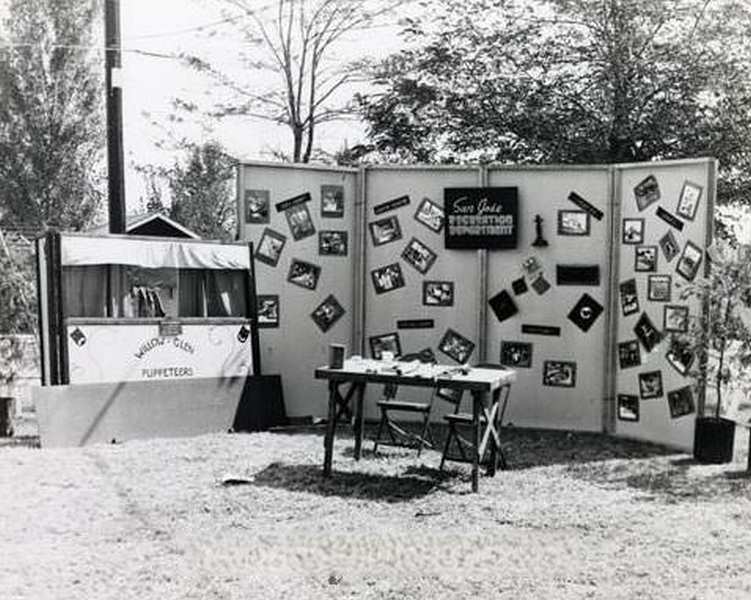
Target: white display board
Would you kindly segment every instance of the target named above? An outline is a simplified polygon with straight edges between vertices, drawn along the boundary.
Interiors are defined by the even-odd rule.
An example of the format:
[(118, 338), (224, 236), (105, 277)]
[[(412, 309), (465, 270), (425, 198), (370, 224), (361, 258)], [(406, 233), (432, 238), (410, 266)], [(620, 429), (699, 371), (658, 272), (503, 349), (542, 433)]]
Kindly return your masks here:
[(160, 333), (159, 321), (130, 323), (124, 322), (93, 323), (84, 319), (70, 319), (67, 324), (68, 352), (71, 384), (211, 378), (224, 378), (250, 375), (252, 371), (252, 352), (248, 321), (233, 319), (226, 323), (179, 323), (179, 329)]

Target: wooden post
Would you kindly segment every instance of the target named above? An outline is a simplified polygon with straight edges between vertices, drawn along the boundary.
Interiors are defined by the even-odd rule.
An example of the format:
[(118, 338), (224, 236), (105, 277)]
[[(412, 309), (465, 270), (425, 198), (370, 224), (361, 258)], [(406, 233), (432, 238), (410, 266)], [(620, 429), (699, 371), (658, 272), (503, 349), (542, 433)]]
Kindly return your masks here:
[(124, 233), (126, 220), (123, 169), (124, 171), (122, 128), (122, 90), (118, 82), (113, 82), (113, 70), (119, 71), (121, 67), (120, 36), (120, 0), (106, 0), (104, 8), (105, 18), (105, 67), (107, 138), (108, 172), (108, 189), (109, 233)]

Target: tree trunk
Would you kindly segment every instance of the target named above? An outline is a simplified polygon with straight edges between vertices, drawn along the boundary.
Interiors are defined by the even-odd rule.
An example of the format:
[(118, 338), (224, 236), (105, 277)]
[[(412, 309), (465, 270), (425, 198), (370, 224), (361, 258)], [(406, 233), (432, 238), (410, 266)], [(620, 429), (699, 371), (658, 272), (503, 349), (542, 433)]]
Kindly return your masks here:
[(293, 148), (293, 158), (292, 162), (297, 163), (301, 162), (302, 153), (303, 135), (304, 133), (302, 128), (296, 125), (292, 126), (294, 147)]
[(302, 162), (305, 163), (309, 163), (311, 155), (314, 136), (314, 121), (311, 119), (310, 123), (307, 129), (307, 135), (306, 146)]

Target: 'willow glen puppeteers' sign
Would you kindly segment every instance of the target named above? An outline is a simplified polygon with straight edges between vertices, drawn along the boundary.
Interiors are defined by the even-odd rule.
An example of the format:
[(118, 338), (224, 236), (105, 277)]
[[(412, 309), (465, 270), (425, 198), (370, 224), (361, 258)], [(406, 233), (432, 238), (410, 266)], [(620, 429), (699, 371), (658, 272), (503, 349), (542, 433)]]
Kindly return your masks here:
[(518, 198), (517, 187), (488, 187), (484, 188), (444, 188), (445, 230), (445, 249), (476, 249), (480, 248), (499, 249), (508, 249), (517, 247)]

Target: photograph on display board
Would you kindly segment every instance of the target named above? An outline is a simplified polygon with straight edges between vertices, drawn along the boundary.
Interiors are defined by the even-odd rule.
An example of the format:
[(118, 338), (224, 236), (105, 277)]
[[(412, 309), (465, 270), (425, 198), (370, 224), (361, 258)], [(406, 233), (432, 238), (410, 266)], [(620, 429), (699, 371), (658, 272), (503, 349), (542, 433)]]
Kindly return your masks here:
[(413, 237), (407, 245), (401, 255), (404, 260), (422, 274), (426, 274), (430, 269), (437, 258), (437, 254), (416, 238)]
[(634, 190), (633, 190), (638, 210), (641, 212), (649, 206), (660, 199), (661, 195), (659, 185), (657, 180), (653, 175), (649, 175), (635, 186)]
[(644, 241), (645, 223), (645, 219), (641, 218), (623, 218), (622, 239), (622, 244), (642, 244)]
[(668, 305), (664, 307), (664, 320), (663, 327), (664, 331), (669, 332), (685, 333), (688, 331), (689, 309), (686, 305)]
[(532, 256), (525, 259), (522, 263), (522, 269), (527, 276), (531, 277), (541, 270), (542, 266), (540, 262), (536, 256)]
[(702, 260), (702, 249), (688, 240), (684, 247), (683, 252), (676, 266), (676, 272), (688, 281), (693, 281), (697, 273)]
[(676, 390), (668, 391), (668, 403), (671, 418), (678, 418), (684, 416), (693, 414), (695, 411), (695, 405), (692, 391), (690, 386), (686, 386)]
[(425, 196), (422, 200), (414, 216), (416, 220), (427, 227), (435, 233), (439, 233), (442, 229), (444, 225), (444, 213), (443, 208)]
[(542, 295), (550, 289), (551, 285), (542, 273), (541, 273), (532, 281), (531, 286), (539, 295)]
[(278, 262), (286, 241), (286, 236), (269, 228), (265, 228), (255, 252), (255, 258), (259, 261), (274, 267), (277, 266)]
[(588, 331), (604, 310), (603, 306), (588, 294), (584, 293), (578, 301), (568, 315), (568, 319), (572, 321), (576, 326), (584, 332)]
[(448, 307), (454, 305), (454, 282), (450, 281), (424, 281), (423, 286), (422, 303), (426, 306), (431, 306)]
[(703, 190), (702, 186), (689, 181), (685, 181), (681, 192), (676, 210), (676, 213), (682, 218), (693, 221), (696, 214)]
[(679, 254), (680, 250), (678, 243), (672, 231), (668, 230), (664, 236), (659, 241), (659, 245), (667, 262), (670, 262)]
[(641, 399), (652, 399), (662, 397), (663, 393), (662, 376), (661, 371), (652, 371), (648, 372), (640, 373), (638, 377), (640, 394)]
[(617, 416), (619, 420), (636, 422), (639, 421), (639, 400), (638, 396), (630, 394), (618, 394), (617, 399)]
[(623, 316), (627, 316), (639, 312), (639, 305), (636, 280), (633, 278), (622, 282), (619, 286), (622, 311)]
[(249, 224), (268, 224), (270, 221), (270, 192), (267, 190), (245, 190), (244, 196), (245, 198), (245, 222)]
[(672, 337), (668, 350), (666, 353), (666, 360), (680, 375), (684, 376), (688, 375), (695, 359), (695, 354), (692, 349), (691, 344), (688, 340)]
[(348, 252), (348, 234), (346, 231), (334, 230), (319, 231), (319, 255), (326, 256), (347, 256)]
[(522, 295), (528, 291), (528, 287), (525, 279), (526, 278), (522, 277), (512, 281), (512, 289), (515, 295)]
[(497, 294), (490, 298), (488, 302), (492, 310), (499, 322), (503, 322), (517, 313), (518, 309), (511, 295), (506, 290), (502, 290)]
[(550, 360), (544, 361), (543, 368), (543, 378), (542, 383), (544, 386), (557, 387), (566, 387), (573, 388), (576, 384), (576, 375), (577, 367), (576, 362), (568, 361), (557, 361)]
[(641, 358), (640, 348), (638, 340), (628, 340), (618, 344), (619, 365), (620, 369), (627, 369), (642, 365)]
[(449, 327), (445, 333), (438, 346), (438, 350), (451, 358), (461, 364), (465, 364), (470, 357), (475, 347), (474, 343), (454, 330)]
[(372, 241), (374, 246), (380, 246), (402, 238), (401, 230), (397, 216), (390, 216), (369, 223), (369, 227)]
[(569, 236), (588, 236), (590, 233), (590, 216), (588, 212), (577, 210), (558, 210), (558, 235)]
[(311, 236), (315, 234), (316, 230), (309, 211), (307, 203), (300, 203), (289, 208), (284, 211), (285, 216), (291, 233), (294, 240), (298, 241)]
[(672, 279), (670, 275), (648, 275), (648, 300), (658, 302), (669, 302), (671, 299), (671, 287)]
[(259, 328), (275, 328), (279, 327), (279, 295), (263, 295), (259, 294), (257, 297), (257, 322)]
[(635, 247), (635, 257), (634, 270), (637, 272), (653, 272), (657, 271), (657, 246), (649, 246), (639, 245)]
[(393, 263), (382, 267), (378, 268), (371, 271), (371, 276), (376, 294), (380, 294), (392, 291), (404, 287), (405, 283), (401, 268), (398, 263)]
[(320, 194), (321, 192), (321, 218), (343, 218), (344, 214), (344, 188), (340, 185), (321, 185)]
[(500, 351), (500, 364), (507, 366), (521, 368), (532, 368), (533, 345), (531, 343), (511, 341), (502, 341)]
[(323, 333), (327, 332), (346, 312), (332, 293), (311, 313), (311, 318)]
[(634, 332), (648, 353), (652, 351), (662, 340), (662, 335), (652, 322), (646, 312), (643, 312), (633, 329)]
[(392, 353), (394, 357), (398, 357), (402, 355), (399, 334), (396, 332), (393, 332), (369, 337), (369, 342), (372, 359), (382, 360), (383, 352), (388, 352)]
[(315, 290), (320, 276), (321, 270), (320, 266), (304, 261), (297, 259), (292, 259), (288, 274), (287, 281), (300, 287), (310, 290)]

